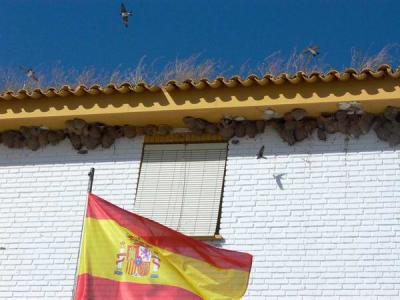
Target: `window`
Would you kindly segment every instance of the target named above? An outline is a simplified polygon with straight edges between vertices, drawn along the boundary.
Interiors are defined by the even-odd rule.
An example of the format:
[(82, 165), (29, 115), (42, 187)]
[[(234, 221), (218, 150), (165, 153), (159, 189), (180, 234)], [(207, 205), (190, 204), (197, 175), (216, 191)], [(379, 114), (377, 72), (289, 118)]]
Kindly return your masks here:
[(135, 212), (187, 235), (200, 237), (212, 236), (216, 234), (221, 198), (227, 151), (227, 143), (200, 143), (196, 144), (145, 144), (135, 204)]

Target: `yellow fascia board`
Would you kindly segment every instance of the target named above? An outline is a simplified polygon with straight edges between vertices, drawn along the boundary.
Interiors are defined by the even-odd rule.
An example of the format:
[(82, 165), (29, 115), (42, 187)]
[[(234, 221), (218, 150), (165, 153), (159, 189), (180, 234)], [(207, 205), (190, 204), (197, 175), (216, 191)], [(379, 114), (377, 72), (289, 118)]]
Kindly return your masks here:
[(323, 112), (330, 112), (338, 110), (338, 103), (354, 101), (362, 103), (364, 110), (374, 113), (381, 113), (387, 105), (400, 106), (400, 80), (386, 77), (379, 79), (373, 79), (310, 83), (302, 83), (296, 84), (286, 83), (279, 85), (226, 87), (183, 90), (150, 92), (87, 96), (45, 97), (40, 99), (6, 100), (0, 101), (0, 130), (16, 129), (22, 126), (46, 126), (52, 129), (63, 128), (66, 120), (76, 118), (82, 118), (90, 122), (101, 122), (112, 125), (133, 124), (131, 125), (166, 124), (175, 127), (183, 127), (182, 118), (188, 116), (203, 118), (209, 121), (216, 122), (226, 115), (242, 116), (249, 119), (261, 119), (266, 108), (270, 108), (282, 114), (295, 108), (303, 108), (312, 116), (316, 116)]

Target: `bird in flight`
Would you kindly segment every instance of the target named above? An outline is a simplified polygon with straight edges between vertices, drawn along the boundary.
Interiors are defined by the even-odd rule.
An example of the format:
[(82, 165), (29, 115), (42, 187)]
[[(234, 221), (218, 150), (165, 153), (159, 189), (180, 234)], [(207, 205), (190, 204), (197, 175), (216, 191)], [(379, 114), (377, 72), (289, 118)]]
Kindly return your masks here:
[(304, 53), (308, 53), (312, 55), (314, 57), (318, 55), (319, 55), (319, 46), (313, 45), (315, 46), (310, 46), (306, 48), (303, 52)]
[(265, 155), (264, 157), (264, 152), (265, 146), (263, 145), (259, 150), (257, 154), (257, 159), (261, 159), (262, 158), (266, 159)]
[(23, 69), (26, 76), (32, 80), (36, 82), (38, 82), (39, 81), (35, 73), (32, 68), (27, 68), (29, 69)]
[(132, 11), (127, 11), (125, 6), (122, 2), (121, 4), (120, 9), (120, 14), (122, 18), (123, 23), (125, 27), (129, 27), (128, 26), (129, 17), (133, 15)]

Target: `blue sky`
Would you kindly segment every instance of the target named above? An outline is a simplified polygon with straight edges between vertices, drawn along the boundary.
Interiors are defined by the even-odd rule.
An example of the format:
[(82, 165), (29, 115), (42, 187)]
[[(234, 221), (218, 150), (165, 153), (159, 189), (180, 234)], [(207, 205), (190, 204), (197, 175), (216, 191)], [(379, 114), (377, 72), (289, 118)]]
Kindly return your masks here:
[(378, 0), (278, 0), (231, 0), (227, 1), (211, 0), (129, 0), (123, 1), (128, 9), (133, 10), (135, 15), (130, 21), (129, 29), (124, 28), (118, 14), (121, 1), (107, 0), (68, 0), (0, 0), (0, 66), (25, 66), (40, 67), (58, 62), (67, 67), (81, 68), (87, 66), (108, 70), (120, 65), (124, 68), (134, 66), (144, 55), (147, 61), (172, 61), (177, 57), (185, 57), (201, 52), (202, 57), (215, 59), (235, 68), (246, 62), (255, 63), (273, 52), (280, 50), (287, 54), (296, 46), (299, 50), (310, 44), (318, 44), (327, 61), (334, 67), (341, 68), (350, 63), (350, 48), (355, 47), (373, 52), (387, 44), (400, 43), (400, 0)]

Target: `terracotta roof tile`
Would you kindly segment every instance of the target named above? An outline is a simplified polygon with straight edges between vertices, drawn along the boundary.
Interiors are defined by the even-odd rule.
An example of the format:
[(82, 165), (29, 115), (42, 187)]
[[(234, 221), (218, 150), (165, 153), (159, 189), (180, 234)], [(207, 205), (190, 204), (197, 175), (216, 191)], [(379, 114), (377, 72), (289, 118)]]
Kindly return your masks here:
[(57, 90), (53, 88), (43, 89), (36, 89), (32, 91), (21, 90), (14, 92), (6, 91), (0, 95), (0, 100), (27, 99), (35, 99), (57, 97), (95, 95), (106, 94), (104, 95), (119, 94), (123, 94), (131, 92), (137, 93), (152, 92), (158, 92), (163, 88), (167, 91), (183, 90), (182, 91), (193, 89), (201, 90), (207, 88), (214, 88), (227, 87), (231, 88), (240, 86), (247, 87), (256, 85), (263, 86), (271, 84), (276, 85), (287, 83), (291, 84), (324, 82), (328, 83), (333, 81), (364, 80), (370, 78), (378, 78), (388, 77), (396, 79), (400, 78), (400, 68), (393, 70), (389, 65), (382, 65), (377, 70), (365, 69), (359, 72), (354, 69), (347, 69), (342, 72), (332, 70), (326, 73), (319, 73), (315, 72), (308, 74), (301, 72), (291, 75), (285, 73), (275, 76), (268, 74), (263, 77), (259, 77), (255, 75), (251, 75), (243, 79), (238, 76), (234, 76), (228, 79), (221, 77), (211, 81), (207, 79), (203, 79), (196, 81), (189, 79), (181, 82), (171, 81), (162, 86), (149, 85), (142, 83), (135, 85), (128, 83), (124, 83), (119, 85), (111, 84), (105, 86), (95, 85), (88, 87), (81, 85), (76, 87), (64, 86)]

